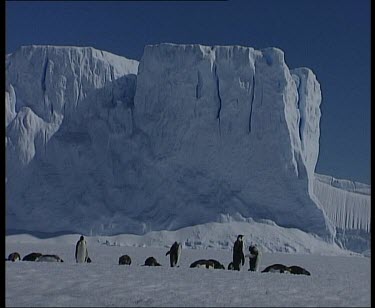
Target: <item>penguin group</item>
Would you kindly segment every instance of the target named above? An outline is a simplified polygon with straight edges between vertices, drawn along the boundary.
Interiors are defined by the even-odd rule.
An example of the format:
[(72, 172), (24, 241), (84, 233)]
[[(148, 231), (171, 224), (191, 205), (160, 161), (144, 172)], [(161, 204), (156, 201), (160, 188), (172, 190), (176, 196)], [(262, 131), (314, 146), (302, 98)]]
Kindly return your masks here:
[[(25, 256), (22, 260), (22, 261), (26, 261), (45, 262), (64, 262), (58, 255), (46, 254), (37, 253), (33, 252)], [(9, 255), (7, 259), (4, 260), (9, 261), (13, 261), (11, 262), (19, 261), (21, 260), (21, 256), (18, 252), (14, 252)]]
[[(249, 247), (249, 254), (244, 255), (243, 251), (244, 247), (243, 240), (244, 235), (238, 235), (233, 248), (233, 261), (228, 264), (228, 270), (235, 270), (239, 271), (245, 262), (245, 257), (249, 258), (249, 267), (248, 271), (259, 271), (260, 260), (262, 255), (260, 250), (257, 245), (252, 243)], [(311, 275), (309, 271), (301, 267), (296, 265), (290, 266), (286, 266), (282, 264), (274, 264), (265, 268), (261, 273), (269, 272), (286, 273), (302, 275)]]
[[(251, 243), (249, 247), (249, 253), (245, 255), (244, 252), (244, 235), (238, 235), (233, 247), (232, 261), (228, 265), (227, 269), (230, 270), (240, 271), (245, 264), (245, 259), (249, 257), (249, 267), (248, 271), (259, 271), (260, 260), (262, 255), (260, 250), (256, 244)], [(272, 264), (260, 272), (265, 273), (270, 272), (295, 274), (302, 275), (311, 275), (309, 271), (297, 265), (287, 266), (280, 264)], [(76, 263), (90, 263), (92, 262), (89, 256), (87, 242), (82, 234), (76, 244), (75, 249), (75, 257)], [(51, 262), (64, 262), (59, 256), (52, 254), (44, 254), (37, 252), (33, 252), (23, 257), (22, 261)], [(181, 257), (182, 245), (176, 241), (175, 241), (165, 255), (165, 256), (169, 256), (170, 267), (179, 267), (180, 257)], [(214, 259), (200, 259), (190, 264), (190, 268), (223, 269), (225, 269), (225, 265)], [(132, 262), (131, 257), (127, 254), (119, 257), (118, 264), (131, 266)], [(142, 266), (161, 266), (161, 264), (152, 256), (147, 258)], [(19, 252), (13, 252), (4, 260), (13, 262), (22, 260)]]

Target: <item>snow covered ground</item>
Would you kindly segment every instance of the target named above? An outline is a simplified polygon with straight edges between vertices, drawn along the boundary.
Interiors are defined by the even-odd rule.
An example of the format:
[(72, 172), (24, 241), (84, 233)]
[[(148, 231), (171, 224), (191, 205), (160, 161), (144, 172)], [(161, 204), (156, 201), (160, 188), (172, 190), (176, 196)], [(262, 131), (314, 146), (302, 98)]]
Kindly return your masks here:
[[(58, 254), (65, 263), (21, 262), (6, 262), (6, 306), (76, 306), (80, 307), (93, 306), (201, 306), (334, 306), (370, 306), (371, 293), (370, 258), (340, 250), (330, 252), (322, 247), (323, 254), (295, 254), (264, 251), (260, 266), (260, 271), (272, 264), (299, 265), (310, 271), (311, 276), (274, 273), (248, 272), (248, 261), (240, 272), (224, 270), (189, 268), (190, 264), (199, 259), (215, 259), (227, 266), (232, 257), (231, 246), (226, 249), (214, 248), (194, 249), (183, 244), (180, 267), (176, 268), (169, 268), (169, 257), (165, 255), (172, 241), (172, 233), (159, 233), (160, 242), (152, 241), (145, 237), (130, 235), (122, 235), (111, 237), (87, 237), (92, 264), (76, 264), (74, 260), (74, 251), (79, 235), (67, 235), (42, 239), (27, 235), (14, 235), (6, 237), (6, 254), (17, 251), (23, 257), (30, 252), (39, 252), (45, 254)], [(162, 267), (143, 267), (144, 261), (149, 256), (155, 257)], [(130, 266), (118, 265), (118, 258), (126, 253), (133, 259)], [(317, 242), (305, 238), (306, 245), (310, 242), (318, 252)], [(164, 245), (160, 241), (164, 238)]]

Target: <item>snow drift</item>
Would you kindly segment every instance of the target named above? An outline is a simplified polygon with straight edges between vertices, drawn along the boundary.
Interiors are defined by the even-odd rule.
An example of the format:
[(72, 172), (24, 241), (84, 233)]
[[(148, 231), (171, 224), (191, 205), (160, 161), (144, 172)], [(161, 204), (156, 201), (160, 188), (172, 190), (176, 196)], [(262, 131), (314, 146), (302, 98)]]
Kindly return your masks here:
[[(289, 70), (282, 51), (276, 48), (260, 50), (237, 46), (214, 46), (161, 44), (146, 47), (140, 63), (91, 48), (40, 46), (23, 47), (6, 58), (6, 72), (7, 230), (16, 229), (50, 232), (67, 231), (88, 234), (108, 235), (120, 233), (142, 234), (156, 230), (175, 230), (185, 227), (212, 222), (273, 220), (279, 226), (297, 228), (332, 240), (336, 235), (336, 228), (346, 230), (348, 225), (335, 218), (340, 207), (327, 203), (325, 196), (333, 196), (331, 188), (321, 189), (314, 172), (319, 152), (319, 130), (321, 94), (319, 83), (311, 70), (304, 68)], [(357, 210), (360, 199), (355, 196), (347, 199), (353, 212), (349, 225), (369, 233), (370, 225), (362, 222), (366, 210)], [(370, 208), (366, 200), (364, 208)]]

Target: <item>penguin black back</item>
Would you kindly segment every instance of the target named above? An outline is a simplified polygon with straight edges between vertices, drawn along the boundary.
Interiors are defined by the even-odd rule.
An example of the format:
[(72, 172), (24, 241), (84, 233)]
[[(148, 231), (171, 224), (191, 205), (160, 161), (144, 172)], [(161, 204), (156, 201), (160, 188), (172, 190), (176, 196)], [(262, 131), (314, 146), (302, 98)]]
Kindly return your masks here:
[(289, 267), (291, 275), (292, 274), (296, 274), (311, 275), (310, 272), (303, 268), (299, 266), (294, 265)]
[(209, 259), (208, 261), (213, 263), (215, 269), (225, 269), (225, 266), (218, 261), (214, 259)]
[(129, 265), (131, 264), (131, 260), (130, 256), (126, 255), (124, 255), (120, 257), (119, 260), (119, 265)]
[(31, 253), (25, 256), (24, 257), (22, 260), (23, 261), (36, 261), (36, 259), (37, 259), (41, 256), (43, 255), (41, 253), (37, 253), (33, 252), (34, 253)]
[(145, 261), (144, 267), (145, 266), (161, 266), (154, 257), (148, 257)]

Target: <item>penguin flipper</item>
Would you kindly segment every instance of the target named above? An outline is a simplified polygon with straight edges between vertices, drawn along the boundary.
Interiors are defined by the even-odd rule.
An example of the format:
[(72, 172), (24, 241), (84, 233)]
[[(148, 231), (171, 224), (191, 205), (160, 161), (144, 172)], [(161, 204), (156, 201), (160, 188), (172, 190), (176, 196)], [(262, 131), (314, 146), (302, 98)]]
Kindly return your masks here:
[(75, 259), (77, 259), (78, 246), (79, 242), (79, 240), (76, 244), (75, 255)]

